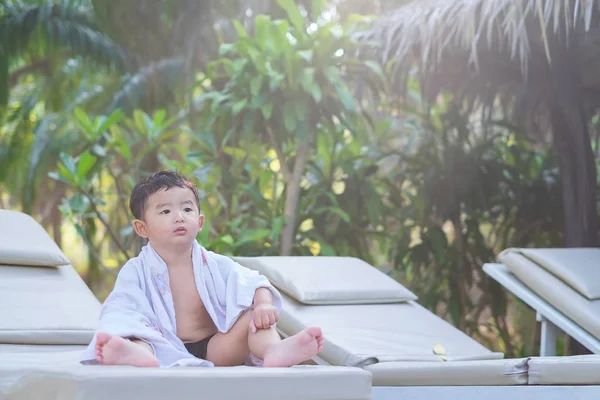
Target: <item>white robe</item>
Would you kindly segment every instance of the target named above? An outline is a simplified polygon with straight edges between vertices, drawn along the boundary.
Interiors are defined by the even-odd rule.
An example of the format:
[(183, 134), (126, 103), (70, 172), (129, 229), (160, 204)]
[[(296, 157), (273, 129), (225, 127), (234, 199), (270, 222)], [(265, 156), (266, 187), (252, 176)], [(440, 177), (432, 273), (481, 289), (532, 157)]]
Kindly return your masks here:
[[(128, 261), (119, 272), (114, 288), (102, 306), (99, 323), (96, 333), (103, 332), (123, 337), (134, 337), (145, 341), (151, 345), (161, 367), (182, 366), (214, 366), (211, 362), (196, 357), (190, 354), (176, 334), (176, 320), (173, 299), (169, 285), (169, 276), (166, 263), (148, 243), (142, 250), (138, 256)], [(241, 313), (252, 306), (255, 291), (262, 287), (268, 288), (273, 294), (273, 304), (279, 312), (281, 308), (281, 296), (265, 277), (252, 270), (245, 268), (227, 257), (208, 251), (194, 241), (192, 257), (195, 280), (199, 295), (207, 311), (219, 332), (227, 332), (234, 325)], [(95, 363), (95, 336), (80, 358), (81, 364)]]

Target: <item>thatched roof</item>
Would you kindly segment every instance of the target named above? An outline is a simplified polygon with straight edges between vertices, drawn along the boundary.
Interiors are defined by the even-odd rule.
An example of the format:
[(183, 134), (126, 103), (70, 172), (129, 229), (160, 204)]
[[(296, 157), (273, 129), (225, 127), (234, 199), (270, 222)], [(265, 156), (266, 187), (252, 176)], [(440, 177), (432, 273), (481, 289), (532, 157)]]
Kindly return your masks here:
[[(569, 247), (597, 247), (597, 226), (596, 167), (588, 127), (590, 116), (600, 108), (600, 0), (415, 0), (375, 23), (366, 38), (382, 45), (377, 54), (383, 61), (392, 63), (391, 78), (396, 85), (403, 86), (411, 68), (417, 65), (424, 93), (432, 98), (442, 90), (451, 90), (459, 100), (468, 98), (470, 105), (482, 103), (490, 113), (500, 98), (513, 118), (525, 123), (538, 119), (548, 128), (539, 131), (551, 131), (561, 171), (565, 214), (565, 244)], [(525, 124), (525, 131), (531, 134), (531, 129)]]
[(463, 89), (473, 85), (498, 89), (501, 85), (529, 83), (541, 87), (558, 60), (568, 51), (569, 63), (575, 67), (583, 88), (595, 91), (600, 85), (600, 0), (416, 0), (376, 22), (367, 38), (381, 44), (378, 55), (385, 62), (393, 61), (393, 74), (401, 83), (409, 69), (418, 62), (420, 73), (425, 75), (428, 91), (436, 92), (443, 89)]

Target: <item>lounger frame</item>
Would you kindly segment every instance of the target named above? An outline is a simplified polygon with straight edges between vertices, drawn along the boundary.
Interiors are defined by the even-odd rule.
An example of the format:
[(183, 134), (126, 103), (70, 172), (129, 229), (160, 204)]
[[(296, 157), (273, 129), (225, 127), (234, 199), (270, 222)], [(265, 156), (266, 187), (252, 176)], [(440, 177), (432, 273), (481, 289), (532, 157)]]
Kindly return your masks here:
[(484, 272), (525, 303), (537, 312), (537, 319), (541, 324), (541, 333), (540, 356), (551, 356), (556, 355), (556, 344), (559, 337), (563, 334), (569, 335), (595, 354), (600, 354), (600, 341), (543, 299), (516, 278), (508, 269), (505, 265), (496, 263), (488, 263), (483, 266)]

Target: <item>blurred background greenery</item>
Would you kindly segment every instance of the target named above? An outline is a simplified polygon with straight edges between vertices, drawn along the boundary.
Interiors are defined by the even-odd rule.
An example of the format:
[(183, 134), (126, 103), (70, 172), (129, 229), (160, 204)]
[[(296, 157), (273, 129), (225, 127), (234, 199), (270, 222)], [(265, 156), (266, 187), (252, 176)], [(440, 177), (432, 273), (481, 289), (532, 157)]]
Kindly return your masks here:
[[(534, 313), (484, 276), (481, 266), (507, 247), (597, 246), (597, 167), (600, 157), (597, 108), (578, 91), (562, 96), (536, 89), (551, 84), (533, 79), (541, 71), (552, 73), (546, 52), (564, 32), (557, 28), (541, 40), (527, 40), (530, 29), (513, 38), (507, 28), (504, 48), (499, 38), (480, 45), (478, 31), (448, 18), (464, 4), (437, 16), (448, 28), (447, 37), (418, 22), (428, 11), (426, 1), (224, 0), (86, 0), (42, 1), (8, 0), (0, 3), (0, 208), (21, 210), (35, 216), (60, 244), (88, 285), (101, 300), (108, 294), (120, 266), (144, 244), (131, 232), (127, 195), (138, 179), (162, 168), (182, 171), (198, 186), (207, 223), (198, 240), (207, 248), (227, 255), (336, 255), (361, 257), (419, 294), (419, 302), (492, 349), (514, 356), (535, 355), (540, 340)], [(488, 18), (486, 28), (509, 22), (539, 23), (533, 6), (509, 17), (502, 0), (492, 9), (479, 8), (472, 18)], [(511, 63), (513, 92), (493, 80), (505, 73), (493, 68), (503, 60)], [(449, 44), (453, 34), (456, 48), (469, 36), (481, 53), (461, 53)], [(574, 127), (572, 118), (558, 116), (557, 108), (572, 116), (585, 107), (584, 123)], [(557, 146), (559, 133), (580, 140), (571, 146)], [(481, 54), (478, 74), (467, 73), (474, 54)], [(574, 178), (584, 171), (594, 184)], [(575, 86), (561, 81), (560, 94)], [(581, 214), (581, 205), (591, 203), (596, 207)], [(519, 53), (525, 40), (529, 54)]]

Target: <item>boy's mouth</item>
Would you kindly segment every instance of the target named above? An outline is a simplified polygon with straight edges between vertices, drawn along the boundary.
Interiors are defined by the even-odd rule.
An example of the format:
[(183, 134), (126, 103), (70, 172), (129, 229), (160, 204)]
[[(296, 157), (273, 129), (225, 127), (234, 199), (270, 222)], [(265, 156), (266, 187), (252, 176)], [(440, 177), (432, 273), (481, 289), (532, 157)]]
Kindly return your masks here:
[(174, 233), (179, 234), (185, 234), (187, 232), (186, 228), (182, 227), (177, 228), (174, 232)]

